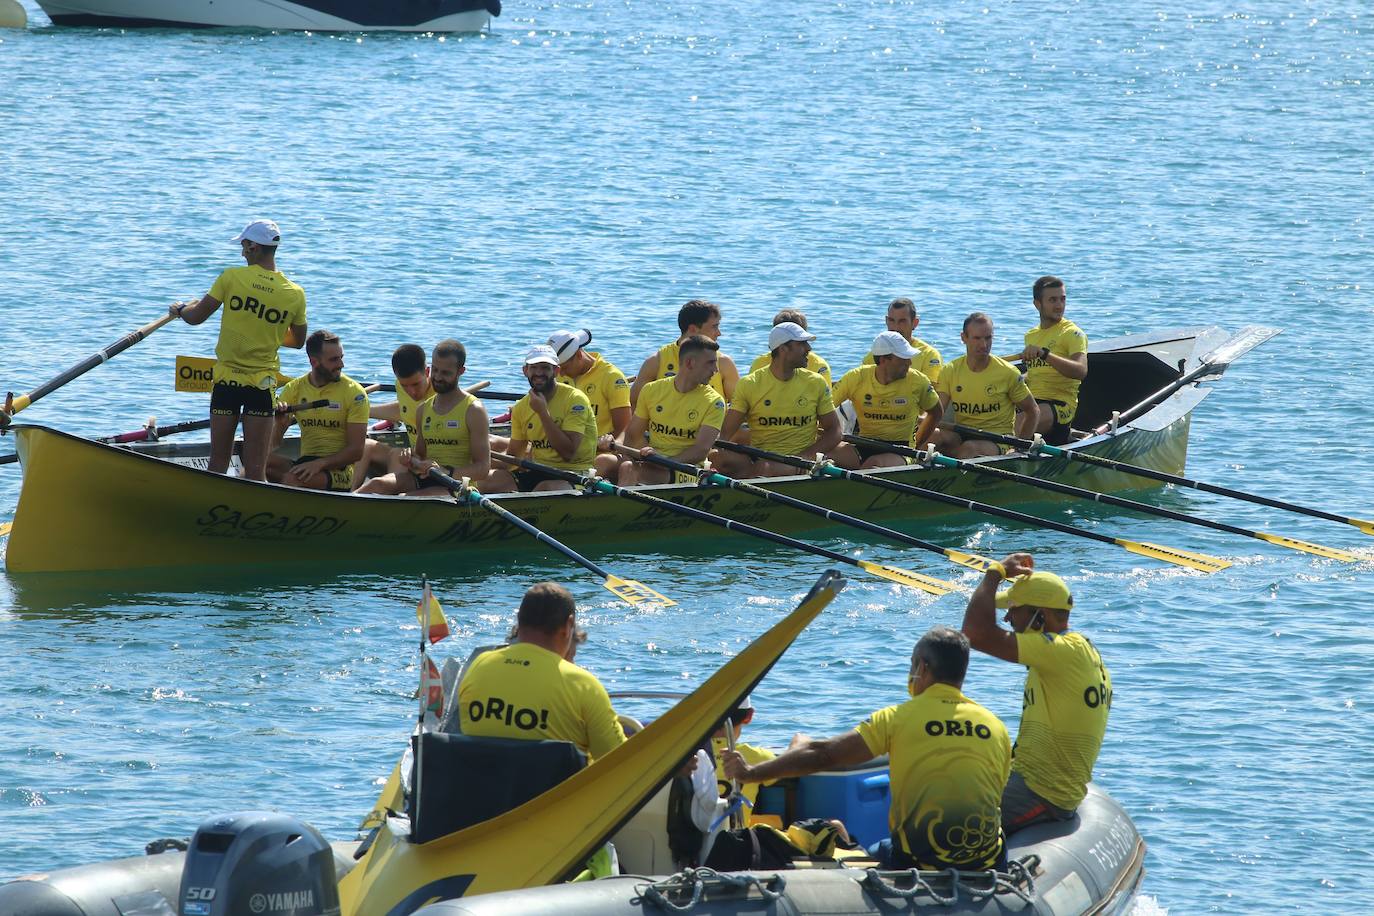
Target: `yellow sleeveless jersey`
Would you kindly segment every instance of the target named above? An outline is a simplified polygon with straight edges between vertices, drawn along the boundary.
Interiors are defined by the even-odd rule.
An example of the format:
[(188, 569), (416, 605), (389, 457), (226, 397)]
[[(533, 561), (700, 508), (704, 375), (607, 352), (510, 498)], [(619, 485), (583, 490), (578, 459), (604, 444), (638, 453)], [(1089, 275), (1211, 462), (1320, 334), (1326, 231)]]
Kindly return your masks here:
[(418, 401), (407, 394), (398, 379), (396, 386), (396, 400), (399, 410), (400, 420), (403, 425), (407, 445), (413, 445), (413, 435), (415, 431), (416, 413), (418, 405), (432, 398), (435, 394), (432, 384), (428, 386), (424, 395)]
[(208, 294), (221, 303), (221, 320), (213, 380), (270, 390), (276, 383), (276, 374), (279, 369), (278, 350), (290, 326), (307, 324), (305, 295), (302, 288), (277, 271), (269, 271), (257, 266), (244, 266), (224, 270), (212, 286)]
[[(658, 354), (658, 372), (657, 379), (671, 378), (677, 374), (679, 363), (679, 350), (680, 340), (660, 347)], [(724, 386), (719, 370), (710, 379), (708, 384), (718, 392), (724, 392)]]
[(858, 430), (862, 435), (892, 442), (911, 442), (922, 413), (938, 405), (939, 399), (927, 377), (913, 367), (905, 376), (890, 384), (883, 384), (877, 380), (877, 365), (865, 365), (847, 372), (833, 390), (833, 401), (838, 404), (848, 400), (853, 404), (858, 420)]
[(560, 375), (556, 381), (574, 387), (587, 395), (597, 420), (598, 436), (613, 433), (611, 411), (617, 408), (630, 406), (630, 386), (623, 372), (596, 353), (588, 352), (594, 363), (584, 374), (575, 377)]
[(948, 395), (958, 423), (985, 431), (1008, 435), (1014, 432), (1015, 406), (1029, 396), (1030, 392), (1014, 366), (995, 356), (990, 356), (990, 363), (979, 373), (968, 368), (965, 356), (960, 356), (945, 366), (936, 385), (937, 392)]
[(597, 436), (596, 418), (587, 396), (572, 386), (555, 384), (548, 398), (548, 409), (551, 417), (558, 426), (569, 434), (579, 433), (583, 436), (572, 459), (565, 461), (548, 441), (541, 420), (529, 405), (528, 394), (514, 404), (511, 413), (512, 439), (530, 442), (532, 460), (557, 468), (582, 472), (592, 467), (596, 452)]
[[(937, 349), (922, 340), (913, 338), (907, 341), (918, 351), (916, 355), (912, 357), (911, 367), (921, 371), (933, 384), (937, 383), (944, 364), (941, 355)], [(862, 360), (861, 365), (876, 365), (875, 359), (870, 351)]]
[(527, 643), (518, 643), (478, 655), (460, 683), (458, 696), (461, 731), (471, 736), (570, 741), (591, 758), (601, 758), (626, 740), (605, 688), (592, 674), (546, 649)]
[[(723, 798), (728, 797), (730, 792), (730, 781), (723, 772), (722, 753), (729, 748), (725, 739), (712, 737), (713, 758), (716, 762), (716, 771), (718, 794)], [(734, 749), (744, 758), (745, 762), (753, 766), (775, 758), (776, 754), (770, 750), (737, 741)], [(748, 800), (750, 809), (756, 804), (760, 786), (775, 784), (777, 779), (756, 783), (740, 783), (740, 791)]]
[[(1063, 402), (1065, 407), (1056, 409), (1059, 421), (1068, 424), (1076, 413), (1081, 380), (1069, 378), (1038, 357), (1026, 363), (1026, 384), (1037, 399)], [(1070, 357), (1087, 351), (1088, 341), (1083, 331), (1068, 319), (1062, 319), (1048, 330), (1037, 326), (1025, 334), (1025, 343), (1029, 346), (1048, 348), (1055, 355)]]
[(465, 394), (453, 408), (442, 414), (435, 411), (433, 397), (422, 403), (419, 435), (425, 442), (427, 458), (449, 468), (459, 468), (472, 462), (471, 433), (467, 419), (468, 410), (479, 401), (473, 394)]
[(646, 421), (650, 446), (668, 457), (676, 456), (693, 444), (702, 425), (720, 430), (724, 419), (725, 401), (718, 391), (708, 385), (700, 385), (685, 394), (676, 391), (674, 379), (661, 379), (650, 383), (641, 390), (635, 409), (635, 415)]
[[(828, 385), (832, 383), (831, 366), (813, 350), (808, 352), (807, 369), (822, 376)], [(771, 353), (765, 353), (755, 359), (750, 368), (750, 373), (771, 365)]]
[[(369, 398), (359, 383), (344, 374), (339, 380), (320, 387), (314, 386), (308, 373), (287, 383), (279, 394), (280, 402), (286, 404), (308, 403), (322, 399), (329, 399), (328, 406), (295, 412), (294, 417), (301, 430), (300, 455), (305, 456), (326, 457), (343, 449), (347, 443), (347, 426), (351, 423), (367, 424), (369, 417)], [(351, 484), (353, 467), (350, 465), (330, 472), (333, 486), (341, 488)]]
[(791, 379), (785, 382), (777, 378), (768, 367), (751, 373), (740, 380), (729, 408), (743, 414), (752, 432), (752, 443), (757, 448), (787, 454), (795, 454), (813, 444), (818, 435), (818, 418), (835, 410), (829, 386), (818, 374), (805, 369), (796, 370)]
[(856, 729), (873, 755), (889, 754), (891, 796), (889, 821), (894, 840), (923, 868), (984, 870), (991, 867), (1002, 849), (1000, 802), (1011, 768), (1011, 745), (1006, 728), (995, 715), (963, 695), (959, 689), (938, 682), (907, 702), (877, 711)]
[(1083, 799), (1104, 736), (1111, 705), (1112, 690), (1110, 674), (1092, 643), (1078, 632), (1068, 631), (1060, 633), (1017, 633), (1018, 660), (1029, 668), (1023, 692), (1022, 714), (1014, 752), (1013, 767), (1033, 791), (1060, 808), (1073, 811)]

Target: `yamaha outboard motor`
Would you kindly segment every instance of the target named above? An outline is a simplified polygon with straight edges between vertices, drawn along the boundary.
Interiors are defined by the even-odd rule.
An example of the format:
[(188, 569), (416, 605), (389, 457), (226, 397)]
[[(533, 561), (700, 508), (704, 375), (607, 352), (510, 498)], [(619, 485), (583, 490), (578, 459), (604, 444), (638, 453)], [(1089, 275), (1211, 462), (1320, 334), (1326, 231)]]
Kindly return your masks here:
[(313, 827), (295, 818), (268, 812), (248, 812), (217, 817), (201, 825), (193, 838), (185, 860), (178, 911), (181, 916), (337, 916), (340, 910), (334, 856), (330, 846)]

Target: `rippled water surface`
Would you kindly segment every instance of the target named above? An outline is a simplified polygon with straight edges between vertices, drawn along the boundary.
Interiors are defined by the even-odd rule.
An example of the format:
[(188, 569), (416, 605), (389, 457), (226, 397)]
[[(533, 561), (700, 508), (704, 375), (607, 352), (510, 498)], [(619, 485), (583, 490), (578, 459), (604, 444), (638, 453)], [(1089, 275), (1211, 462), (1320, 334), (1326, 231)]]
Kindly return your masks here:
[[(629, 372), (672, 333), (676, 307), (695, 295), (723, 303), (726, 351), (746, 360), (762, 350), (771, 315), (783, 305), (806, 309), (822, 352), (840, 370), (858, 362), (893, 294), (920, 302), (922, 335), (953, 356), (963, 315), (989, 311), (1005, 344), (1031, 324), (1030, 281), (1048, 271), (1068, 279), (1071, 315), (1093, 337), (1196, 324), (1284, 326), (1285, 333), (1235, 364), (1195, 413), (1188, 470), (1198, 478), (1373, 517), (1369, 202), (1374, 18), (1362, 3), (1020, 4), (993, 2), (554, 3), (512, 0), (490, 35), (459, 37), (53, 29), (30, 1), (30, 29), (0, 34), (0, 390), (26, 391), (185, 297), (199, 296), (237, 253), (229, 240), (250, 217), (273, 216), (284, 228), (280, 266), (308, 290), (311, 324), (341, 333), (354, 375), (380, 378), (396, 343), (455, 335), (467, 343), (472, 376), (515, 387), (517, 353), (557, 327), (592, 327), (605, 353)], [(330, 570), (197, 582), (159, 572), (95, 583), (0, 580), (0, 877), (137, 852), (154, 836), (186, 836), (211, 812), (273, 806), (347, 838), (397, 755), (413, 714), (416, 581), (357, 556)], [(930, 539), (991, 553), (1027, 548), (1074, 586), (1077, 624), (1093, 637), (1113, 670), (1117, 699), (1096, 775), (1132, 814), (1149, 844), (1144, 909), (1175, 912), (1362, 911), (1372, 891), (1366, 848), (1374, 820), (1368, 613), (1374, 564), (1352, 566), (1172, 523), (1081, 509), (1078, 520), (1103, 532), (1224, 555), (1236, 566), (1212, 576), (1176, 571), (1088, 540), (968, 520), (929, 528)], [(819, 561), (724, 540), (707, 556), (607, 555), (608, 568), (650, 582), (681, 602), (669, 612), (628, 611), (584, 575), (532, 547), (495, 575), (429, 568), (456, 624), (454, 653), (503, 633), (523, 587), (538, 577), (569, 581), (593, 627), (582, 660), (613, 689), (694, 686), (795, 602), (822, 568)], [(759, 688), (753, 737), (780, 747), (795, 730), (832, 734), (902, 697), (909, 644), (931, 624), (959, 622), (963, 605), (856, 578)], [(172, 357), (211, 351), (214, 329), (173, 326), (30, 409), (25, 418), (91, 434), (204, 415), (205, 397), (172, 392)], [(1357, 530), (1185, 490), (1158, 496), (1173, 508), (1332, 545), (1374, 547)], [(979, 657), (965, 689), (1016, 727), (1020, 669)], [(894, 548), (865, 546), (865, 556), (957, 578), (955, 569)], [(20, 474), (0, 466), (0, 519), (13, 516)]]

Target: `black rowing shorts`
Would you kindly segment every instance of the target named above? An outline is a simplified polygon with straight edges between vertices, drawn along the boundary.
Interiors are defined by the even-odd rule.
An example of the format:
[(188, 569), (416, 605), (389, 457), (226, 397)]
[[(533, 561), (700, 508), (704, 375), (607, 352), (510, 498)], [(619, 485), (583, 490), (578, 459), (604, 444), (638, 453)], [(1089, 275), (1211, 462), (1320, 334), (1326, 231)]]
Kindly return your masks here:
[(210, 406), (211, 415), (262, 417), (271, 417), (275, 415), (273, 394), (269, 390), (237, 384), (220, 380), (213, 385)]

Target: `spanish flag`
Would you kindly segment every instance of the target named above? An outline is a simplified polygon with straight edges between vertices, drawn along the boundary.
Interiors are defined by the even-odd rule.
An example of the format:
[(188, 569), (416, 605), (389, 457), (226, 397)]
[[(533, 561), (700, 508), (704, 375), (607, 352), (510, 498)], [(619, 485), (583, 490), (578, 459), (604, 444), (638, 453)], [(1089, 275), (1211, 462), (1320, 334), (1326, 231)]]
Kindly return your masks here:
[[(433, 644), (449, 636), (451, 632), (440, 603), (430, 590), (426, 582), (423, 597), (417, 605), (417, 616), (422, 627), (428, 623), (428, 642)], [(426, 612), (426, 605), (428, 605), (428, 616)]]

